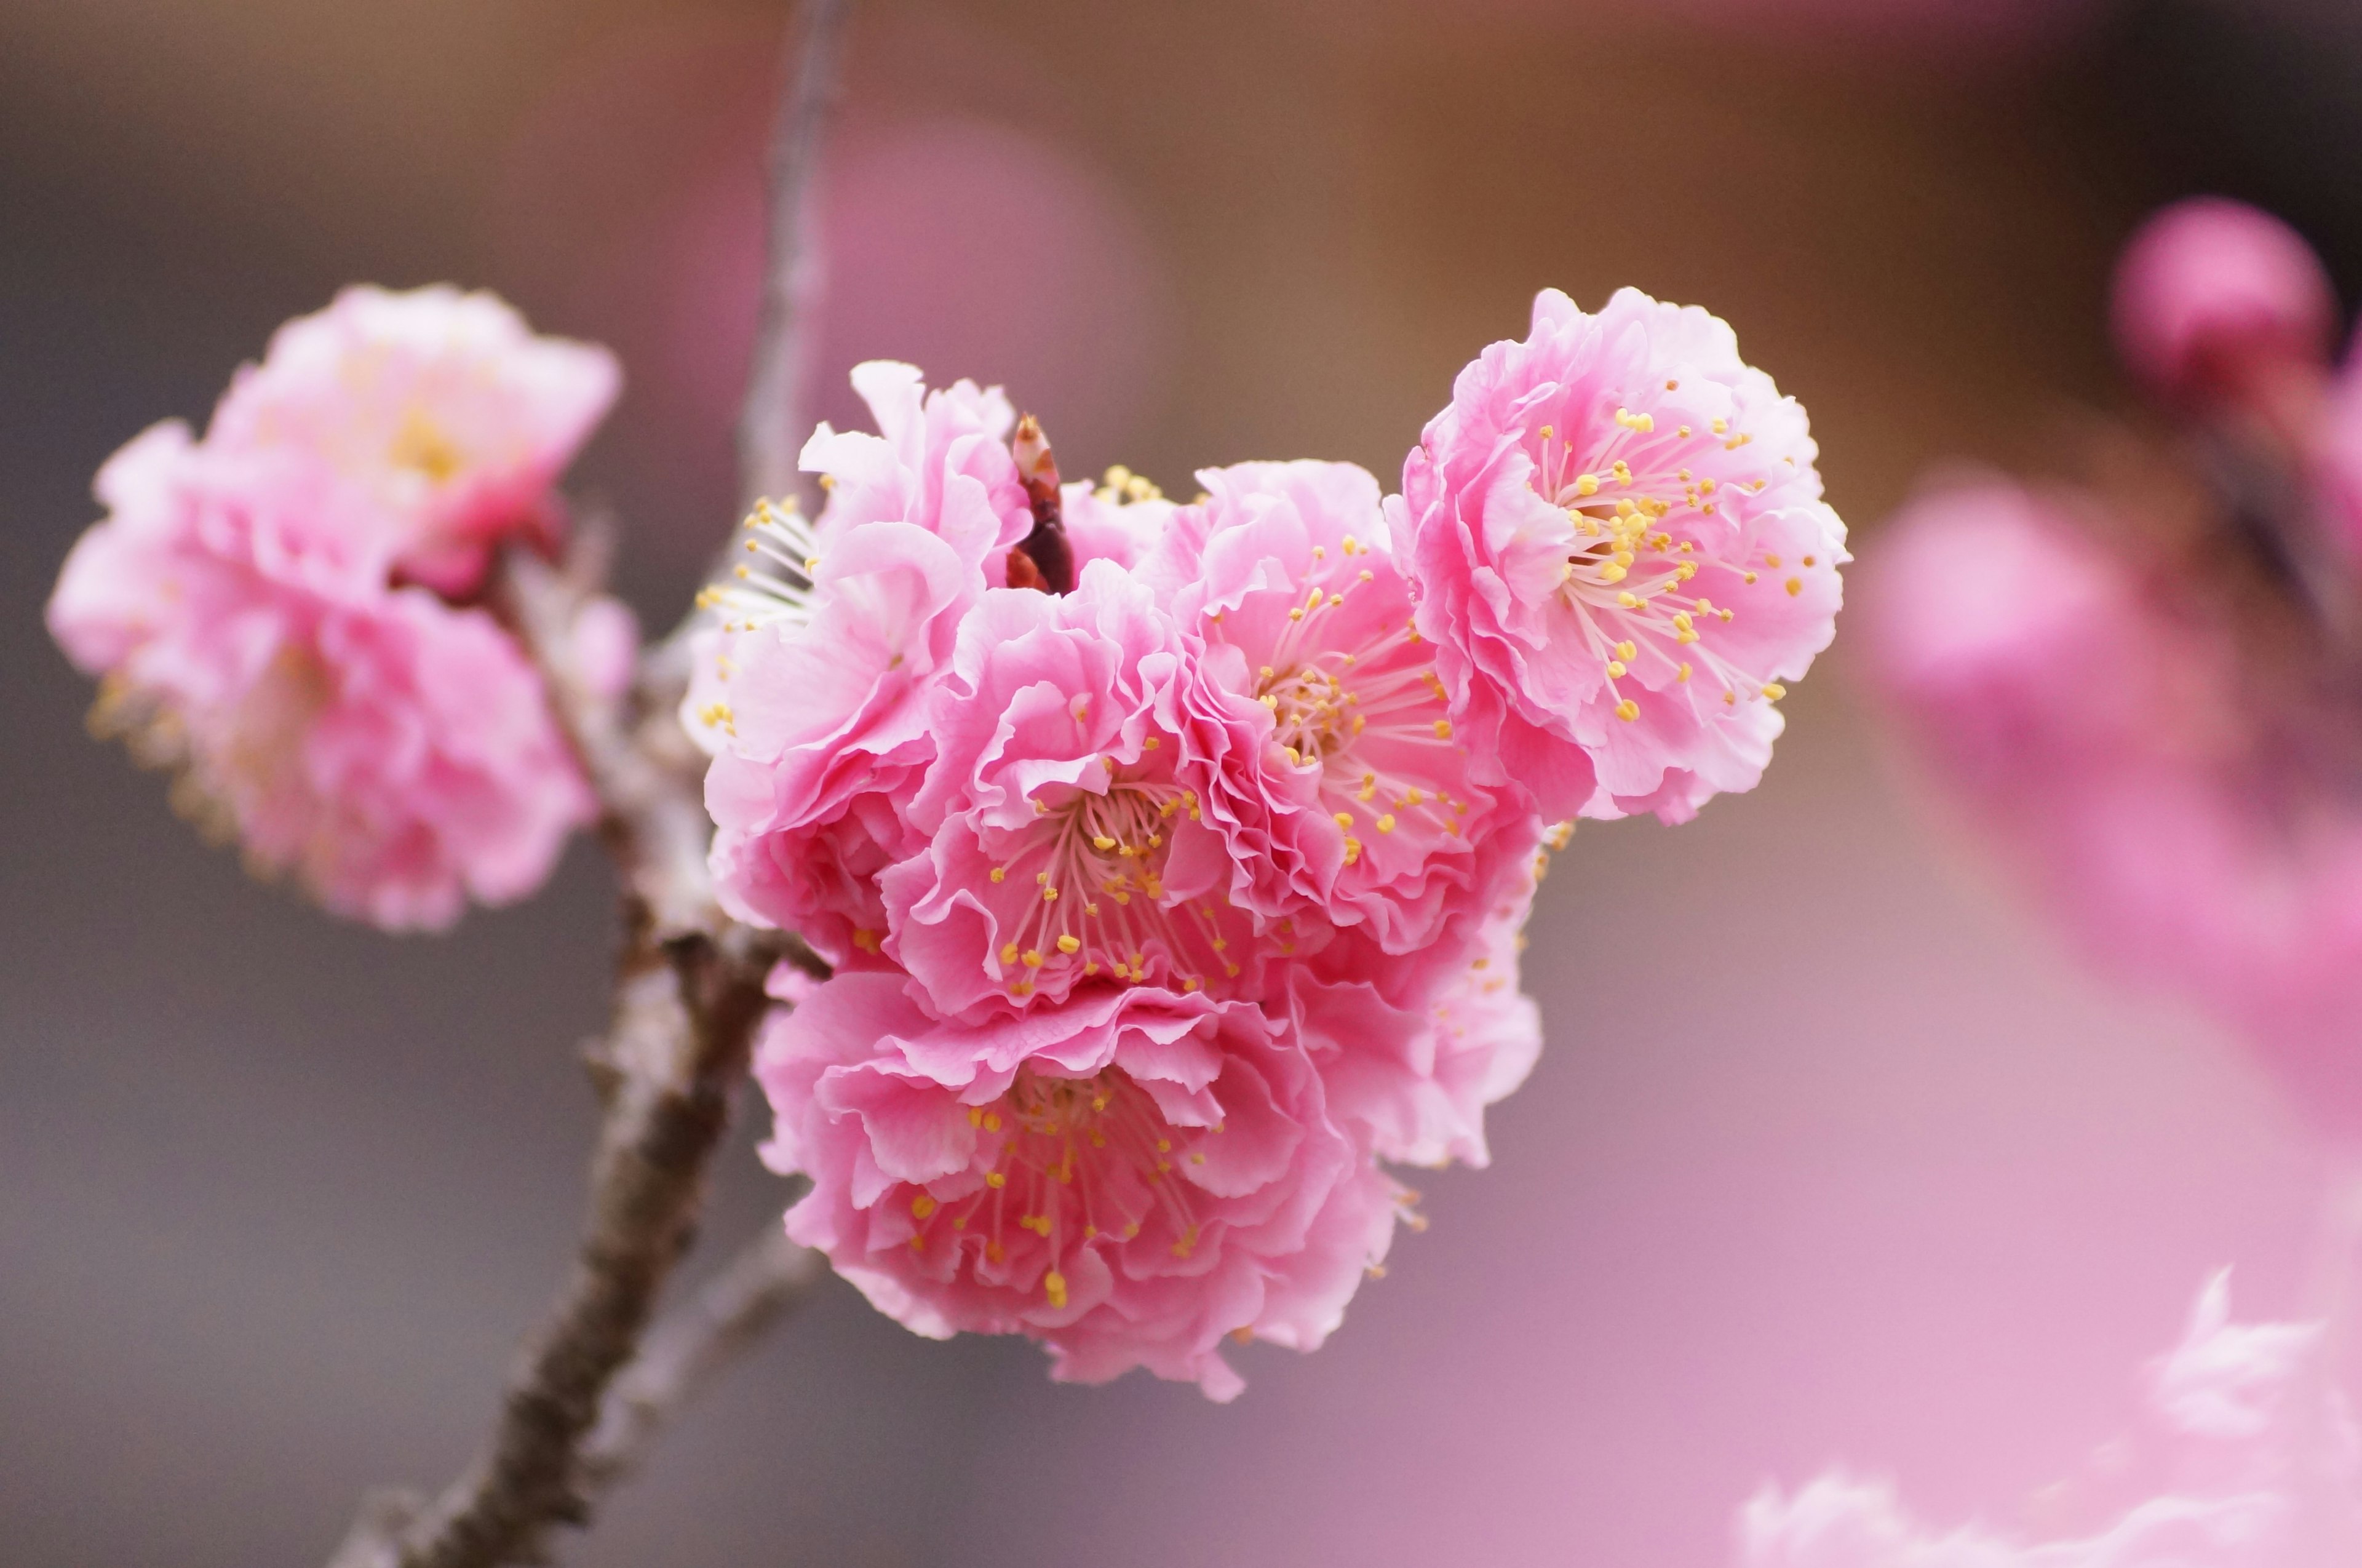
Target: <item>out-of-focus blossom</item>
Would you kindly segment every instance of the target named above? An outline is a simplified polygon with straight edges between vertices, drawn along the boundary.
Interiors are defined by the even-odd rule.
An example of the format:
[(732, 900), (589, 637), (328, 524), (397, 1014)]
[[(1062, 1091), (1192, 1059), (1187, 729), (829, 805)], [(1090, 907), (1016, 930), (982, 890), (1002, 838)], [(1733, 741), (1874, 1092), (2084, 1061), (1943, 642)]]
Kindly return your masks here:
[(2324, 360), (2336, 328), (2336, 300), (2325, 271), (2304, 240), (2280, 220), (2243, 204), (2213, 197), (2179, 202), (2148, 220), (2128, 244), (2119, 264), (2112, 306), (2116, 346), (2127, 368), (2155, 392), (2169, 399), (2201, 401), (2237, 393), (2258, 357)]
[(2318, 266), (2275, 221), (2227, 203), (2172, 208), (2135, 239), (2121, 270), (2116, 308), (2126, 353), (2190, 422), (2183, 447), (2141, 453), (2142, 484), (2030, 489), (1994, 479), (1930, 491), (1899, 516), (1867, 581), (1872, 672), (1931, 772), (2032, 875), (2089, 946), (2144, 982), (2191, 995), (2237, 1026), (2316, 1115), (2349, 1128), (2362, 1119), (2362, 1053), (2354, 1048), (2362, 992), (2362, 578), (2347, 545), (2362, 514), (2362, 422), (2344, 415), (2362, 396), (2362, 370), (2325, 370)]
[(260, 363), (242, 368), (215, 413), (206, 441), (213, 447), (281, 451), (332, 467), (345, 480), (351, 512), (327, 526), (389, 530), (389, 553), (401, 575), (446, 593), (464, 594), (480, 581), (493, 546), (509, 537), (553, 542), (564, 518), (551, 486), (613, 403), (621, 379), (613, 355), (595, 346), (534, 335), (518, 313), (489, 293), (433, 287), (401, 293), (358, 285), (344, 292), (325, 310), (281, 326)]
[(1098, 989), (1066, 1005), (978, 1026), (933, 1021), (890, 975), (841, 975), (766, 1031), (756, 1067), (778, 1119), (767, 1159), (811, 1176), (814, 1188), (788, 1216), (790, 1236), (819, 1248), (884, 1311), (922, 1334), (1024, 1331), (1046, 1344), (1059, 1378), (1098, 1383), (1138, 1364), (1226, 1400), (1243, 1386), (1219, 1352), (1226, 1335), (1313, 1350), (1332, 1331), (1364, 1273), (1385, 1254), (1397, 1190), (1328, 1119), (1319, 1073), (1279, 1021), (1257, 1008), (1151, 987)]
[(1403, 496), (1388, 503), (1396, 555), (1414, 585), (1417, 630), (1437, 646), (1437, 669), (1473, 753), (1531, 792), (1545, 818), (1653, 812), (1667, 821), (1685, 821), (1714, 793), (1753, 787), (1783, 723), (1774, 703), (1833, 636), (1846, 533), (1821, 496), (1805, 411), (1739, 359), (1731, 329), (1702, 310), (1665, 305), (1627, 288), (1593, 316), (1554, 290), (1538, 295), (1528, 338), (1494, 344), (1460, 374), (1451, 405), (1435, 417), (1406, 461)]
[(2168, 1471), (2168, 1489), (2126, 1507), (2098, 1532), (2036, 1542), (1981, 1527), (1937, 1534), (1916, 1523), (1889, 1485), (1827, 1474), (1790, 1496), (1769, 1487), (1748, 1504), (1738, 1524), (1741, 1568), (2338, 1568), (2362, 1559), (2362, 1452), (2350, 1410), (2323, 1364), (2322, 1324), (2233, 1325), (2228, 1320), (2227, 1274), (2216, 1275), (2202, 1292), (2183, 1342), (2151, 1375), (2151, 1408)]
[(484, 611), (455, 609), (422, 588), (388, 588), (384, 535), (340, 525), (371, 505), (337, 471), (296, 453), (214, 450), (193, 444), (184, 425), (165, 423), (137, 437), (101, 469), (96, 491), (111, 513), (77, 544), (49, 607), (50, 629), (80, 667), (104, 681), (94, 727), (125, 734), (141, 759), (180, 771), (175, 801), (213, 831), (238, 838), (257, 870), (293, 875), (328, 908), (391, 928), (447, 926), (469, 897), (491, 904), (523, 897), (545, 880), (568, 832), (590, 816), (589, 794), (548, 711), (538, 675)]
[(2273, 1064), (2299, 1080), (2312, 1109), (2345, 1120), (2362, 1110), (2362, 1065), (2354, 1061), (2354, 1021), (2362, 1015), (2362, 816), (2339, 769), (2362, 755), (2331, 707), (2319, 728), (2276, 706), (2291, 693), (2257, 689), (2273, 672), (2246, 668), (2234, 630), (2111, 552), (2077, 518), (2074, 503), (1994, 481), (1927, 494), (1895, 521), (1863, 595), (1874, 673), (1930, 771), (2029, 871), (2089, 946), (2136, 977), (2197, 997), (2242, 1028)]

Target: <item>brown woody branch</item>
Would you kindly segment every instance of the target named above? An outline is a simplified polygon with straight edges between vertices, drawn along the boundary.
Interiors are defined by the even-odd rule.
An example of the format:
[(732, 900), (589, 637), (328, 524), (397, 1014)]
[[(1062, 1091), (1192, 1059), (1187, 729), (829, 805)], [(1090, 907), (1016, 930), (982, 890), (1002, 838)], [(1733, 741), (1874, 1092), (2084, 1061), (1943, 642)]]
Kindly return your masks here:
[[(828, 969), (798, 938), (734, 923), (713, 899), (698, 764), (675, 719), (682, 681), (676, 647), (648, 650), (632, 690), (618, 698), (590, 689), (569, 653), (576, 619), (601, 572), (595, 535), (564, 573), (521, 551), (505, 555), (490, 599), (535, 660), (600, 806), (599, 832), (620, 870), (626, 929), (610, 1029), (590, 1054), (606, 1108), (575, 1265), (513, 1371), (493, 1434), (470, 1469), (431, 1503), (393, 1491), (370, 1495), (331, 1568), (480, 1568), (540, 1559), (552, 1527), (586, 1522), (591, 1494), (619, 1476), (703, 1379), (809, 1290), (819, 1264), (780, 1238), (751, 1248), (642, 1351), (639, 1346), (667, 1278), (691, 1241), (708, 1176), (766, 1006), (765, 977), (782, 957), (823, 978)], [(751, 495), (785, 492), (797, 454), (798, 319), (817, 286), (815, 252), (803, 220), (833, 90), (837, 42), (851, 0), (805, 0), (772, 151), (771, 268), (740, 437), (743, 477)]]

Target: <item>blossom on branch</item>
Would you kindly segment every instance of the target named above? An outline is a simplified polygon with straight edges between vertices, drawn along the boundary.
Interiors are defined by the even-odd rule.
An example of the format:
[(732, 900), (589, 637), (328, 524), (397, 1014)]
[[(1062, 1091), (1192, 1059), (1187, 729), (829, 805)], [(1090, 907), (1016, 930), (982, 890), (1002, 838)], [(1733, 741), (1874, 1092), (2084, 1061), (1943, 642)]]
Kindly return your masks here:
[(1712, 794), (1753, 788), (1783, 723), (1774, 704), (1833, 636), (1846, 531), (1824, 502), (1804, 409), (1739, 358), (1731, 329), (1701, 309), (1674, 307), (1624, 288), (1595, 316), (1553, 290), (1538, 296), (1528, 338), (1494, 344), (1459, 375), (1451, 404), (1432, 420), (1405, 463), (1402, 496), (1387, 503), (1395, 543), (1418, 600), (1416, 628), (1434, 644), (1451, 710), (1499, 780), (1529, 789), (1546, 818), (1654, 812), (1668, 822), (1687, 821)]
[[(798, 929), (840, 968), (768, 1030), (758, 1069), (778, 1122), (769, 1157), (814, 1182), (788, 1224), (895, 1318), (924, 1332), (1026, 1332), (1050, 1348), (1059, 1376), (1097, 1381), (1138, 1364), (1227, 1399), (1241, 1383), (1215, 1351), (1226, 1334), (1310, 1349), (1328, 1334), (1414, 1200), (1382, 1164), (1485, 1163), (1485, 1111), (1524, 1080), (1541, 1042), (1517, 959), (1557, 808), (1689, 814), (1711, 790), (1750, 785), (1779, 723), (1768, 703), (1829, 636), (1843, 532), (1818, 498), (1802, 414), (1738, 362), (1719, 323), (1619, 294), (1599, 348), (1563, 296), (1542, 296), (1536, 342), (1488, 349), (1409, 466), (1410, 505), (1350, 463), (1263, 461), (1209, 470), (1186, 505), (1120, 468), (1099, 487), (1060, 482), (1046, 435), (993, 388), (927, 392), (911, 367), (873, 362), (854, 371), (878, 434), (819, 432), (803, 454), (830, 499), (817, 520), (768, 502), (749, 521), (748, 560), (712, 590), (684, 719), (707, 749), (716, 883), (733, 913)], [(1535, 468), (1486, 389), (1538, 353), (1584, 360), (1518, 407), (1573, 433), (1584, 408), (1613, 394), (1625, 436), (1687, 417), (1669, 444), (1601, 436), (1596, 459), (1617, 491), (1563, 511), (1531, 490)], [(1539, 507), (1551, 593), (1578, 576), (1636, 585), (1596, 604), (1578, 591), (1502, 619), (1499, 561), (1450, 560), (1447, 536), (1487, 504), (1494, 524)], [(1653, 754), (1584, 750), (1602, 680), (1685, 686), (1660, 647), (1688, 649), (1718, 628), (1694, 658), (1732, 701), (1641, 727)], [(1564, 673), (1589, 659), (1605, 624), (1628, 644), (1589, 679), (1512, 690), (1504, 625), (1536, 668)], [(1525, 499), (1461, 495), (1487, 441)], [(1747, 609), (1738, 632), (1729, 613), (1655, 605), (1693, 578)], [(1561, 465), (1570, 447), (1542, 428), (1539, 460)]]

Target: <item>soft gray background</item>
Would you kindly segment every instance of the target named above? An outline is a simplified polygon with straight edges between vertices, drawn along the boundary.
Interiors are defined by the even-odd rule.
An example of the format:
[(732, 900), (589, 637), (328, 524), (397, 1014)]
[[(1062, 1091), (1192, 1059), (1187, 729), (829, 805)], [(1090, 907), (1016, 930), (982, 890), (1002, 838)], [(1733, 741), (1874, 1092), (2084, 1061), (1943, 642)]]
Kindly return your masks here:
[[(1022, 1343), (920, 1342), (835, 1286), (701, 1411), (567, 1561), (592, 1565), (1716, 1562), (1746, 1492), (1843, 1455), (1893, 1467), (1939, 1516), (2005, 1510), (2122, 1421), (2132, 1367), (2165, 1343), (2203, 1271), (2235, 1259), (2260, 1309), (2290, 1305), (2318, 1157), (2286, 1109), (2196, 1023), (2092, 984), (1902, 797), (1838, 661), (1804, 688), (1771, 783), (1684, 830), (1585, 829), (1548, 889), (1531, 959), (1552, 1045), (1530, 1088), (1498, 1114), (1496, 1169), (1429, 1183), (1433, 1219), (1319, 1357), (1250, 1353), (1250, 1394), (1229, 1411), (1141, 1379), (1099, 1394), (1050, 1388)], [(13, 4), (0, 7), (0, 1561), (243, 1568), (320, 1561), (369, 1482), (441, 1483), (484, 1430), (500, 1370), (567, 1255), (592, 1114), (571, 1048), (599, 1020), (610, 921), (604, 871), (585, 845), (529, 908), (470, 917), (453, 939), (389, 941), (254, 885), (169, 815), (160, 786), (80, 733), (88, 690), (43, 636), (38, 614), (105, 455), (154, 417), (201, 416), (234, 364), (348, 280), (492, 282), (554, 326), (605, 336), (594, 309), (541, 296), (500, 214), (502, 149), (571, 61), (649, 28), (767, 27), (768, 9), (626, 4)], [(1638, 25), (1628, 6), (874, 4), (854, 42), (855, 109), (882, 124), (941, 105), (1063, 148), (1121, 189), (1159, 272), (1154, 381), (1087, 466), (1120, 457), (1171, 481), (1198, 463), (1305, 451), (1389, 467), (1466, 358), (1551, 282), (1593, 303), (1617, 281), (1714, 304), (1814, 412), (1835, 502), (1866, 526), (1940, 453), (2040, 458), (2036, 415), (2059, 397), (2114, 398), (2095, 313), (2113, 244), (2149, 202), (2221, 185), (2277, 202), (2350, 271), (2362, 257), (2354, 27), (2286, 5), (2003, 7), (2030, 27), (1960, 37), (1954, 6), (1883, 32), (1853, 6), (1694, 2)], [(656, 618), (684, 597), (728, 486), (712, 450), (649, 450), (606, 436), (584, 471), (634, 517), (624, 586)], [(776, 1209), (777, 1185), (740, 1149), (712, 1230), (740, 1236)]]

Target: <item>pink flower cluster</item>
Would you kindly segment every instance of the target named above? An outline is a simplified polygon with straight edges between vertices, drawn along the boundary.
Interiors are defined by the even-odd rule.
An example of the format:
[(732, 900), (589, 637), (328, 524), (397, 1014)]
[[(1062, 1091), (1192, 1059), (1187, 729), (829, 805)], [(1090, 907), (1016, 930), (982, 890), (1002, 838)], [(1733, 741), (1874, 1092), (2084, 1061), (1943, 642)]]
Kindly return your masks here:
[(769, 505), (750, 521), (749, 561), (710, 596), (722, 619), (704, 646), (684, 717), (710, 748), (714, 872), (733, 914), (801, 931), (839, 972), (767, 1029), (756, 1065), (778, 1117), (768, 1157), (813, 1183), (787, 1222), (889, 1313), (922, 1333), (1023, 1331), (1049, 1347), (1058, 1377), (1098, 1381), (1138, 1364), (1227, 1399), (1242, 1386), (1220, 1353), (1225, 1337), (1312, 1349), (1332, 1330), (1410, 1200), (1380, 1163), (1485, 1163), (1484, 1110), (1518, 1085), (1540, 1049), (1538, 1016), (1517, 985), (1518, 937), (1557, 820), (1648, 810), (1679, 821), (1715, 791), (1751, 786), (1781, 723), (1773, 703), (1831, 635), (1844, 531), (1821, 501), (1803, 412), (1741, 360), (1722, 323), (1626, 291), (1595, 317), (1545, 293), (1528, 339), (1487, 349), (1410, 455), (1400, 496), (1347, 463), (1257, 462), (1208, 471), (1187, 506), (1118, 469), (1104, 488), (1058, 483), (1044, 444), (996, 389), (925, 390), (914, 368), (873, 362), (854, 372), (878, 433), (817, 432), (803, 456), (829, 495), (817, 521)]
[[(2202, 1290), (2181, 1344), (2150, 1369), (2148, 1394), (2154, 1433), (2137, 1448), (2120, 1444), (2095, 1482), (2051, 1489), (2051, 1512), (2078, 1500), (2092, 1524), (2052, 1532), (2038, 1543), (1975, 1526), (1940, 1535), (1925, 1529), (1903, 1507), (1891, 1485), (1832, 1472), (1789, 1496), (1770, 1487), (1747, 1505), (1738, 1526), (1741, 1568), (2336, 1568), (2362, 1560), (2362, 1436), (2336, 1381), (2323, 1323), (2236, 1324), (2230, 1321), (2227, 1270)], [(2155, 1495), (2125, 1498), (2125, 1457), (2146, 1452), (2164, 1478)]]
[[(536, 889), (592, 805), (535, 669), (489, 613), (467, 603), (502, 540), (549, 543), (564, 522), (550, 486), (614, 397), (618, 371), (603, 349), (533, 336), (513, 311), (489, 294), (351, 288), (325, 311), (282, 326), (263, 362), (241, 370), (199, 441), (177, 420), (151, 427), (108, 459), (95, 484), (109, 514), (77, 543), (49, 606), (50, 629), (78, 666), (103, 680), (94, 727), (126, 735), (141, 759), (178, 770), (175, 801), (214, 831), (237, 839), (258, 872), (293, 875), (327, 908), (390, 928), (447, 926), (469, 900), (504, 902)], [(615, 640), (620, 607), (602, 606), (593, 634)]]
[(2168, 453), (2143, 463), (2151, 475), (2187, 461), (2222, 493), (2026, 486), (1992, 477), (1931, 491), (1904, 510), (1873, 565), (1868, 606), (1877, 676), (1915, 748), (1994, 841), (2020, 860), (2088, 947), (2137, 978), (2194, 997), (2238, 1027), (2312, 1110), (2348, 1128), (2362, 1122), (2362, 1060), (2351, 1048), (2362, 997), (2362, 710), (2355, 697), (2362, 568), (2362, 359), (2330, 373), (2323, 350), (2329, 290), (2301, 240), (2261, 213), (2206, 201), (2169, 210), (2133, 241), (2119, 276), (2116, 324), (2128, 364), (2195, 425), (2192, 459)]

